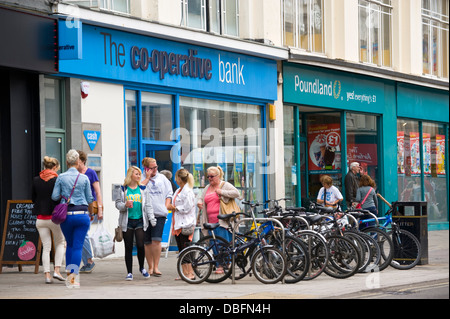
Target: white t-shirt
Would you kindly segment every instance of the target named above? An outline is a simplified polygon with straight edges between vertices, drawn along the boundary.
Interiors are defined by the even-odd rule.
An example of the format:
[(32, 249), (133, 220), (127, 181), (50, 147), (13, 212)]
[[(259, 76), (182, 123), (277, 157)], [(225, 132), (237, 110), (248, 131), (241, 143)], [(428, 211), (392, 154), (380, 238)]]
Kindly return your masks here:
[[(342, 200), (343, 198), (342, 194), (341, 193), (337, 187), (333, 186), (332, 186), (326, 190), (326, 204), (332, 205), (330, 204), (333, 203), (337, 200)], [(323, 186), (319, 191), (317, 198), (319, 200), (324, 200), (324, 192), (325, 188)]]
[(165, 203), (167, 198), (172, 198), (173, 194), (172, 186), (170, 182), (163, 174), (157, 173), (154, 177), (150, 179), (147, 185), (147, 189), (149, 193), (152, 200), (152, 204), (154, 212), (155, 217), (166, 217), (168, 213)]

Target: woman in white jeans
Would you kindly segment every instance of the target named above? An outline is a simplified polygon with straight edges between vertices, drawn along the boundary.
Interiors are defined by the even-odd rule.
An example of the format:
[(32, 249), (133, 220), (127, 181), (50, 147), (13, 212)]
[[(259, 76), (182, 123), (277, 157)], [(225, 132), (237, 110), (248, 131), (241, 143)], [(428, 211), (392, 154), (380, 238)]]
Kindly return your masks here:
[(46, 156), (43, 162), (44, 166), (44, 170), (40, 172), (39, 176), (34, 177), (32, 187), (32, 199), (34, 203), (34, 212), (37, 216), (36, 227), (38, 231), (43, 245), (42, 262), (44, 269), (45, 279), (45, 283), (52, 283), (52, 278), (50, 274), (50, 253), (52, 245), (52, 233), (55, 247), (55, 266), (53, 278), (63, 281), (65, 280), (60, 273), (60, 268), (62, 264), (64, 253), (65, 239), (63, 234), (59, 225), (54, 224), (51, 220), (52, 211), (57, 203), (51, 200), (52, 191), (56, 181), (57, 175), (57, 171), (61, 168), (57, 159)]

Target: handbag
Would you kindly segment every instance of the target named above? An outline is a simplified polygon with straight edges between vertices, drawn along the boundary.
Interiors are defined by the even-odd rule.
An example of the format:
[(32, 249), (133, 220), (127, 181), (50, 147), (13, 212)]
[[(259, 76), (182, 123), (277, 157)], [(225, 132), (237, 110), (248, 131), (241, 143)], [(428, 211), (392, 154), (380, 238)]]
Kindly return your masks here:
[(115, 251), (114, 247), (114, 243), (112, 235), (105, 229), (103, 223), (100, 223), (93, 235), (90, 237), (92, 245), (94, 256), (98, 258), (103, 258), (108, 256), (114, 253)]
[[(230, 199), (227, 204), (225, 201), (224, 202), (221, 195), (220, 200), (220, 211), (222, 215), (232, 214), (233, 213), (237, 213), (241, 212), (240, 208), (237, 204), (234, 198), (230, 198)], [(221, 186), (221, 189), (225, 183), (224, 181)], [(233, 220), (238, 219), (238, 217), (234, 218), (232, 218)]]
[(371, 187), (367, 193), (365, 197), (362, 202), (357, 204), (356, 207), (356, 209), (361, 209), (368, 196), (373, 188)]
[(80, 174), (78, 174), (73, 187), (70, 195), (67, 199), (63, 196), (62, 196), (66, 201), (65, 203), (61, 203), (55, 206), (55, 207), (52, 213), (52, 219), (51, 217), (52, 222), (58, 225), (62, 223), (66, 220), (68, 208), (69, 203), (72, 196), (78, 180)]
[(122, 226), (119, 226), (115, 228), (115, 232), (114, 241), (117, 242), (121, 242), (123, 239), (123, 233), (121, 227)]
[(195, 225), (189, 227), (183, 228), (182, 229), (181, 234), (187, 236), (189, 236), (194, 233), (195, 229)]

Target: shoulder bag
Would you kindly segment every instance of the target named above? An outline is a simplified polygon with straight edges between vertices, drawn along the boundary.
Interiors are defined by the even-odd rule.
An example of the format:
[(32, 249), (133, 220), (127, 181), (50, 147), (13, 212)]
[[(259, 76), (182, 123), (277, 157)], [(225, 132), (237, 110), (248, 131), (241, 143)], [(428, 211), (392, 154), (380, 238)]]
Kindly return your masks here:
[[(227, 204), (222, 198), (222, 196), (220, 196), (220, 212), (223, 216), (224, 215), (235, 213), (239, 213), (241, 211), (234, 198), (230, 198), (230, 199)], [(220, 188), (224, 188), (223, 187), (225, 183), (226, 182), (222, 182), (222, 184)]]
[(66, 220), (68, 207), (70, 200), (72, 196), (78, 180), (80, 174), (78, 174), (73, 187), (70, 196), (66, 199), (63, 195), (62, 197), (67, 201), (64, 203), (57, 204), (52, 213), (52, 219), (51, 217), (52, 222), (58, 225), (62, 223)]
[(365, 197), (362, 202), (357, 204), (356, 207), (358, 209), (362, 209), (362, 206), (366, 200), (368, 196), (373, 188), (371, 187), (367, 193)]

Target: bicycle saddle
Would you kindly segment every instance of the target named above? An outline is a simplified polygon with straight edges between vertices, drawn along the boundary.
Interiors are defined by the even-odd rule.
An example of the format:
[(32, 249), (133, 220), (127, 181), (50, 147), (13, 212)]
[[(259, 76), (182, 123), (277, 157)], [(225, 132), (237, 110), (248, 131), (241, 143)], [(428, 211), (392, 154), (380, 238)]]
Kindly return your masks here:
[(212, 230), (217, 228), (218, 226), (219, 228), (219, 223), (204, 223), (203, 226), (206, 229)]

